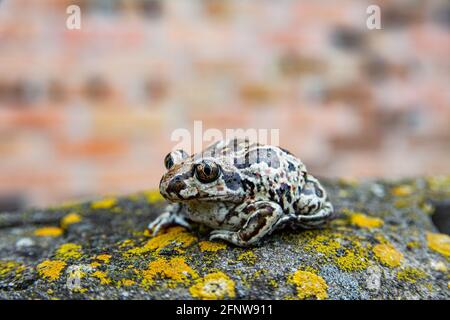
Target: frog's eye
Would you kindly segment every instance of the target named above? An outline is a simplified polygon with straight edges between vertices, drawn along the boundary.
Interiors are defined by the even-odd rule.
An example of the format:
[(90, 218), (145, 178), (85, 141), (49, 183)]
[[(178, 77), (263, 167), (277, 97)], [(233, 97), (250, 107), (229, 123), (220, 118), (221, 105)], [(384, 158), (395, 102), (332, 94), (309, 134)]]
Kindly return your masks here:
[(185, 159), (189, 157), (189, 155), (183, 150), (176, 150), (166, 155), (165, 159), (164, 160), (164, 164), (167, 170), (169, 170), (175, 164), (180, 163)]
[(205, 160), (203, 160), (203, 161), (195, 166), (195, 174), (197, 179), (202, 183), (209, 183), (214, 181), (219, 177), (220, 173), (220, 167), (215, 163), (211, 161)]
[(169, 170), (174, 164), (174, 163), (171, 153), (170, 153), (168, 154), (167, 154), (164, 160), (164, 164), (167, 170)]

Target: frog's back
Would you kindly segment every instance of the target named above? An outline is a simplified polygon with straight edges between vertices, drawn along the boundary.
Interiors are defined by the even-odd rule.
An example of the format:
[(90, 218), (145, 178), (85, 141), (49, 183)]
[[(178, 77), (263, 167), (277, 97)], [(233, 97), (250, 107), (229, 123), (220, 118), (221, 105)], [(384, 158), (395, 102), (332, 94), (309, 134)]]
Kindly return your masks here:
[(220, 141), (205, 149), (202, 156), (210, 156), (216, 158), (221, 158), (223, 162), (227, 163), (234, 168), (239, 173), (243, 187), (248, 197), (257, 200), (269, 200), (279, 203), (285, 212), (292, 213), (296, 211), (295, 204), (303, 185), (305, 181), (306, 168), (301, 161), (288, 151), (280, 147), (255, 143), (251, 143), (247, 140), (234, 139), (228, 140)]

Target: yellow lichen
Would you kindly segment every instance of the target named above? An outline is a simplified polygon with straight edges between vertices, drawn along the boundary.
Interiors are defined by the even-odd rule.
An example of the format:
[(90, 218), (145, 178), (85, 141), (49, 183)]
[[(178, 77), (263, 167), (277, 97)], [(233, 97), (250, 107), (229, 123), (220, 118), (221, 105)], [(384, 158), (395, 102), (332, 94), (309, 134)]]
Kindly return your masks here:
[(323, 278), (314, 273), (307, 271), (298, 270), (288, 278), (288, 283), (294, 284), (296, 286), (298, 299), (302, 299), (315, 298), (319, 300), (325, 299), (328, 297), (327, 292), (328, 286)]
[(98, 270), (93, 273), (92, 272), (92, 276), (98, 278), (100, 280), (100, 284), (102, 284), (107, 285), (111, 283), (111, 279), (108, 278), (106, 273)]
[(350, 220), (351, 224), (355, 225), (361, 228), (370, 228), (368, 229), (374, 228), (378, 228), (382, 226), (384, 222), (382, 220), (378, 218), (370, 217), (362, 213), (355, 213), (350, 216)]
[(94, 209), (108, 209), (116, 205), (117, 203), (117, 199), (112, 197), (110, 198), (106, 198), (96, 201), (91, 204), (91, 208)]
[(409, 282), (414, 284), (417, 280), (425, 278), (426, 276), (425, 272), (419, 269), (410, 267), (400, 270), (397, 274), (397, 279), (403, 281)]
[(420, 242), (416, 241), (410, 241), (406, 244), (407, 248), (411, 249), (420, 248)]
[(26, 268), (25, 266), (20, 263), (13, 261), (6, 261), (0, 260), (0, 279), (1, 279), (13, 273), (17, 276), (21, 274)]
[(153, 236), (152, 233), (149, 229), (145, 229), (143, 233), (141, 234), (145, 237), (151, 237)]
[(60, 222), (61, 228), (66, 229), (69, 225), (77, 223), (81, 221), (82, 219), (80, 215), (76, 213), (69, 213), (69, 214), (63, 217)]
[(216, 252), (227, 248), (227, 246), (225, 243), (206, 241), (202, 241), (198, 243), (201, 252)]
[(119, 283), (119, 286), (123, 286), (127, 287), (132, 286), (135, 284), (135, 281), (130, 279), (121, 279)]
[(144, 192), (144, 193), (146, 197), (148, 202), (152, 204), (153, 203), (158, 202), (164, 200), (164, 199), (160, 193), (159, 190), (151, 190), (153, 191), (148, 191)]
[(205, 300), (222, 299), (226, 297), (231, 298), (235, 298), (235, 285), (234, 281), (229, 278), (225, 273), (221, 272), (214, 272), (216, 273), (211, 273), (202, 278), (197, 280), (195, 284), (189, 289), (190, 292), (193, 297)]
[(276, 280), (275, 279), (271, 279), (270, 278), (269, 283), (273, 288), (278, 288), (279, 285), (278, 284)]
[(374, 246), (373, 251), (375, 255), (380, 261), (383, 264), (389, 267), (399, 267), (404, 258), (402, 253), (396, 250), (392, 245), (388, 244), (378, 244)]
[[(330, 263), (334, 263), (341, 269), (347, 271), (354, 271), (363, 270), (367, 268), (369, 264), (368, 248), (364, 247), (356, 236), (349, 236), (339, 232), (335, 232), (328, 230), (310, 230), (302, 233), (298, 243), (307, 251), (311, 251), (315, 254), (320, 253), (316, 256), (323, 262)], [(305, 239), (309, 240), (304, 244)]]
[(59, 259), (64, 260), (73, 259), (77, 259), (81, 258), (81, 246), (73, 243), (67, 243), (62, 245), (57, 249), (56, 253), (56, 257)]
[(248, 250), (240, 254), (237, 258), (238, 261), (242, 261), (246, 262), (250, 264), (254, 264), (256, 261), (256, 256), (253, 251)]
[(186, 229), (182, 227), (173, 227), (168, 229), (167, 229), (165, 233), (156, 236), (148, 241), (144, 246), (130, 249), (125, 252), (125, 256), (141, 255), (153, 251), (158, 252), (162, 249), (170, 245), (175, 245), (174, 250), (175, 250), (181, 253), (183, 248), (186, 248), (198, 239), (195, 236), (188, 232), (186, 232)]
[(427, 239), (428, 247), (433, 250), (445, 256), (449, 257), (450, 255), (450, 238), (448, 235), (436, 233), (427, 233), (427, 236), (426, 234)]
[(102, 255), (98, 255), (93, 258), (96, 260), (98, 260), (103, 262), (104, 263), (109, 263), (110, 259), (111, 259), (111, 255), (105, 254), (100, 254)]
[[(332, 256), (337, 254), (337, 250), (341, 247), (341, 244), (333, 237), (329, 237), (331, 236), (323, 234), (319, 234), (313, 238), (306, 244), (305, 249), (308, 250), (313, 250), (318, 252), (328, 257)], [(311, 233), (314, 231), (308, 231)]]
[(134, 241), (130, 239), (126, 239), (119, 243), (119, 248), (123, 249), (124, 248), (131, 247), (135, 245), (135, 242)]
[(366, 255), (361, 248), (356, 250), (357, 251), (346, 249), (344, 255), (335, 258), (336, 265), (341, 269), (345, 271), (356, 271), (365, 270), (369, 264), (367, 260)]
[(198, 277), (197, 272), (190, 267), (186, 262), (184, 258), (180, 257), (176, 257), (169, 260), (163, 258), (159, 258), (149, 263), (148, 269), (140, 271), (143, 278), (142, 285), (146, 288), (155, 284), (155, 280), (158, 278), (163, 279), (169, 279), (170, 281), (168, 284), (169, 287), (173, 287), (177, 284), (182, 283), (188, 283), (190, 279), (194, 279)]
[(54, 260), (45, 260), (36, 267), (38, 274), (42, 277), (47, 279), (51, 281), (53, 281), (59, 278), (62, 270), (65, 268), (66, 264), (64, 261)]
[(44, 227), (35, 230), (34, 233), (35, 236), (44, 237), (57, 237), (62, 235), (64, 230), (58, 227)]
[(407, 196), (413, 193), (413, 189), (411, 186), (407, 185), (401, 185), (395, 187), (391, 190), (392, 194), (396, 196)]

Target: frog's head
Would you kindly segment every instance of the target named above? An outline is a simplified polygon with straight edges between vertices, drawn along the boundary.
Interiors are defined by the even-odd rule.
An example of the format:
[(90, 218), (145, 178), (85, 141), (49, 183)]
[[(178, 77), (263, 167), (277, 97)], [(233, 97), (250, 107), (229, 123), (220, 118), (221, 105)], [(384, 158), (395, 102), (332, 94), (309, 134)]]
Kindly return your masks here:
[(178, 150), (170, 153), (166, 156), (164, 161), (167, 171), (162, 177), (160, 184), (160, 192), (166, 199), (177, 202), (182, 201), (214, 201), (241, 202), (244, 198), (245, 194), (239, 172), (235, 168), (230, 161), (223, 157), (216, 157), (209, 155), (201, 154), (190, 156), (184, 151)]

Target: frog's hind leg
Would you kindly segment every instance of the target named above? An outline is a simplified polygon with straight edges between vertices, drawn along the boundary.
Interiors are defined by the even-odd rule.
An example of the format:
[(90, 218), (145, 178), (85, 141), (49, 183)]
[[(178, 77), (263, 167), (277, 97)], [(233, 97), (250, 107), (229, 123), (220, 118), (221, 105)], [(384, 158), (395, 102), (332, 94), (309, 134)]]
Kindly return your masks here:
[(310, 229), (319, 227), (325, 223), (329, 219), (333, 212), (333, 207), (327, 196), (325, 189), (321, 185), (319, 181), (311, 175), (307, 174), (305, 177), (305, 184), (299, 195), (298, 199), (294, 206), (296, 213), (296, 223), (299, 227)]
[(319, 209), (308, 215), (300, 215), (302, 214), (296, 216), (296, 221), (299, 226), (306, 229), (311, 229), (320, 227), (325, 224), (328, 219), (329, 219), (333, 212), (333, 207), (331, 203), (327, 199)]
[(283, 214), (281, 207), (276, 203), (264, 201), (258, 201), (258, 202), (251, 204), (244, 209), (253, 211), (244, 225), (238, 231), (218, 230), (211, 231), (210, 240), (219, 239), (232, 243), (238, 246), (249, 246), (257, 243), (266, 235), (271, 233), (278, 224), (277, 223)]

